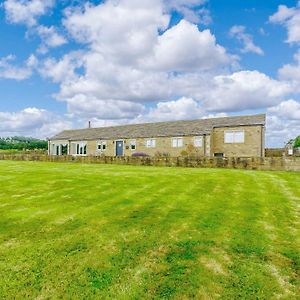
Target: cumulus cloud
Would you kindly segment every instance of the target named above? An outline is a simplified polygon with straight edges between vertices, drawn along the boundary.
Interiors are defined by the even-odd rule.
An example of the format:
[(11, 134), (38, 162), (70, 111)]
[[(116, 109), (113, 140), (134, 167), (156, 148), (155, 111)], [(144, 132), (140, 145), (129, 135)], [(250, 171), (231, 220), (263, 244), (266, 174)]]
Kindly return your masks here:
[(111, 0), (98, 5), (86, 4), (83, 8), (71, 9), (66, 11), (66, 18), (63, 23), (71, 36), (78, 42), (89, 45), (91, 49), (103, 54), (112, 61), (116, 60), (119, 63), (130, 64), (143, 57), (151, 52), (156, 41), (159, 31), (167, 29), (171, 17), (163, 12), (160, 0), (147, 0), (143, 1), (131, 0), (122, 0), (117, 3)]
[(59, 33), (55, 27), (51, 26), (47, 27), (47, 26), (40, 25), (35, 29), (36, 33), (41, 37), (42, 43), (39, 48), (38, 51), (41, 53), (46, 53), (48, 50), (48, 48), (53, 48), (61, 46), (67, 43), (67, 41), (65, 37)]
[(268, 146), (282, 146), (291, 139), (299, 135), (300, 131), (300, 103), (294, 99), (290, 99), (282, 102), (275, 106), (271, 107), (267, 110), (267, 129), (266, 134), (267, 136)]
[(289, 43), (299, 43), (300, 41), (300, 1), (298, 1), (297, 5), (294, 7), (289, 8), (285, 5), (280, 5), (277, 12), (271, 16), (270, 15), (269, 21), (272, 23), (282, 24), (287, 29), (288, 35), (286, 42)]
[(287, 95), (293, 91), (292, 87), (287, 83), (273, 79), (264, 74), (257, 71), (242, 71), (227, 75), (221, 75), (215, 76), (211, 86), (208, 88), (203, 96), (208, 110), (213, 111), (239, 111), (249, 109), (254, 109), (263, 108), (277, 104)]
[(294, 56), (295, 63), (293, 64), (286, 64), (278, 70), (279, 77), (283, 80), (285, 80), (293, 82), (295, 86), (295, 90), (296, 90), (300, 91), (299, 87), (300, 81), (300, 50), (298, 50), (298, 51)]
[(235, 38), (240, 42), (242, 43), (243, 47), (241, 50), (242, 53), (246, 53), (251, 52), (260, 55), (264, 55), (264, 53), (262, 49), (254, 44), (253, 40), (253, 36), (247, 33), (246, 32), (246, 28), (245, 26), (241, 26), (235, 25), (230, 30), (230, 36)]
[(20, 135), (31, 136), (40, 138), (44, 138), (49, 137), (54, 134), (60, 131), (71, 127), (71, 122), (60, 116), (48, 111), (44, 109), (40, 109), (33, 107), (16, 112), (0, 112), (0, 136), (7, 136)]
[(92, 97), (88, 97), (83, 94), (79, 94), (68, 100), (68, 110), (69, 114), (83, 119), (96, 118), (104, 120), (114, 119), (112, 120), (123, 119), (128, 119), (133, 118), (137, 115), (141, 114), (145, 109), (142, 104), (126, 101), (117, 100), (113, 100), (107, 99), (108, 100), (99, 99)]
[(181, 99), (163, 102), (158, 102), (155, 107), (151, 108), (146, 114), (138, 116), (133, 122), (142, 122), (165, 121), (176, 120), (195, 119), (203, 117), (203, 110), (198, 102), (191, 98), (182, 97)]
[(207, 25), (211, 22), (211, 18), (209, 10), (202, 6), (208, 1), (206, 0), (164, 0), (163, 2), (165, 6), (166, 9), (170, 11), (176, 11), (182, 14), (185, 19), (194, 23), (201, 23)]
[(166, 71), (194, 71), (209, 70), (224, 65), (226, 65), (233, 61), (233, 58), (229, 56), (224, 48), (216, 43), (215, 37), (211, 34), (210, 30), (199, 31), (198, 27), (185, 20), (181, 20), (180, 23), (171, 28), (158, 37), (158, 41), (154, 48), (154, 58), (150, 58), (150, 61), (147, 66)]
[(50, 8), (54, 6), (55, 0), (5, 0), (3, 4), (5, 10), (6, 18), (10, 23), (14, 23), (25, 24), (28, 26), (36, 25), (37, 21), (37, 18), (45, 14)]
[(37, 60), (35, 56), (31, 55), (22, 65), (23, 66), (15, 66), (14, 62), (16, 58), (14, 55), (8, 55), (8, 56), (1, 58), (0, 59), (0, 78), (18, 80), (18, 81), (28, 79), (32, 74), (32, 70), (35, 66), (37, 64)]

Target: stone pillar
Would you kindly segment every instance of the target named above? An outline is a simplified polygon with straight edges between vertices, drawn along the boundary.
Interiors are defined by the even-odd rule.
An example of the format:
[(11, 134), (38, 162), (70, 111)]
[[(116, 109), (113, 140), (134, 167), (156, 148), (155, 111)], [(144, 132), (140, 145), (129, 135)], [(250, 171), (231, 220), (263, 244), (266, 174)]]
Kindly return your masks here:
[(205, 155), (206, 157), (210, 157), (211, 155), (211, 139), (210, 135), (206, 135), (205, 138)]

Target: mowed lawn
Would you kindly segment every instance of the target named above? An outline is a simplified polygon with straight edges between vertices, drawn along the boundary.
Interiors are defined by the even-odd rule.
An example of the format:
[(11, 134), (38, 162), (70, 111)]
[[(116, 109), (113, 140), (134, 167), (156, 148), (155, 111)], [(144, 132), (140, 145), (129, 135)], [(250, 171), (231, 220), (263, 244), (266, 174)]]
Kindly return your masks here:
[(268, 172), (212, 169), (164, 168), (107, 165), (87, 165), (79, 164), (0, 161), (0, 299), (7, 299), (177, 299), (300, 299), (300, 173)]

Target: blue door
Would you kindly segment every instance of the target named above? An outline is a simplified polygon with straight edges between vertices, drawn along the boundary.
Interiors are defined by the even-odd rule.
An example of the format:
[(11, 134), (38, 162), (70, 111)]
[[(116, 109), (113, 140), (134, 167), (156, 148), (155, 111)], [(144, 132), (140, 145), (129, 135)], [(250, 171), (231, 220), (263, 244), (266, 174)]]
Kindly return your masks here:
[(116, 156), (123, 156), (123, 141), (116, 141)]

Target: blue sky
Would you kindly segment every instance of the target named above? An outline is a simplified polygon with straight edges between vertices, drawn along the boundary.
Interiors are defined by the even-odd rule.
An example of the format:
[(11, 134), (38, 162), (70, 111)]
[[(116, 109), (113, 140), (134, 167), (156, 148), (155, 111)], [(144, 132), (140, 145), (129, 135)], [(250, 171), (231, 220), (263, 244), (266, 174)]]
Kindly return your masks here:
[(0, 136), (26, 135), (48, 137), (64, 129), (85, 127), (90, 119), (94, 127), (120, 124), (262, 113), (267, 113), (267, 146), (281, 146), (290, 138), (300, 134), (300, 50), (300, 2), (274, 0), (270, 1), (206, 0), (110, 0), (104, 1), (7, 0), (1, 1), (0, 14)]

